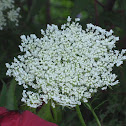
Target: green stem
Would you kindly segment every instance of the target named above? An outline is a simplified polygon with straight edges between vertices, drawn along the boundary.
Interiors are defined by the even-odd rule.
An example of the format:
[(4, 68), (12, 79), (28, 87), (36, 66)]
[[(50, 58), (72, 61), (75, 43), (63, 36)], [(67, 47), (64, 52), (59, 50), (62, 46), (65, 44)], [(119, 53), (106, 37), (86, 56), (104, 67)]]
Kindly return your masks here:
[(90, 104), (86, 103), (85, 103), (88, 107), (89, 109), (92, 113), (98, 125), (99, 126), (101, 126), (101, 124), (94, 110), (91, 106)]
[(76, 111), (81, 122), (82, 126), (86, 126), (85, 122), (82, 116), (79, 106), (77, 104), (76, 109)]

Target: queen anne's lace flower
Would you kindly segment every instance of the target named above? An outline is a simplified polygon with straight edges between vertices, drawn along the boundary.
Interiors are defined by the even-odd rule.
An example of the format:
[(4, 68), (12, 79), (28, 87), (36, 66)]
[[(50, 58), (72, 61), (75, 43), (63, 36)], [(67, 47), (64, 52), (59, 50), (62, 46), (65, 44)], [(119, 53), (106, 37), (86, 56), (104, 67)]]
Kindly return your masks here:
[[(75, 18), (75, 22), (70, 23), (71, 19), (72, 18), (68, 17), (67, 23), (62, 25), (60, 30), (57, 25), (51, 24), (53, 25), (47, 25), (46, 31), (42, 30), (41, 29), (42, 37), (37, 39), (36, 35), (32, 34), (29, 36), (22, 35), (21, 38), (22, 42), (20, 46), (19, 46), (21, 51), (24, 55), (18, 55), (18, 58), (14, 58), (14, 62), (11, 65), (7, 63), (6, 65), (8, 69), (6, 74), (15, 78), (19, 85), (23, 85), (24, 89), (23, 94), (22, 101), (26, 103), (27, 105), (35, 108), (42, 104), (43, 102), (47, 103), (50, 99), (54, 108), (56, 103), (63, 106), (74, 107), (81, 104), (81, 102), (88, 102), (88, 100), (92, 95), (94, 93), (99, 89), (105, 90), (108, 86), (112, 86), (117, 84), (120, 82), (116, 78), (117, 76), (112, 73), (112, 68), (116, 65), (117, 67), (121, 65), (126, 58), (125, 54), (126, 50), (123, 49), (120, 53), (118, 50), (114, 50), (115, 42), (119, 40), (119, 38), (112, 35), (114, 31), (110, 30), (109, 32), (97, 26), (91, 24), (87, 24), (87, 29), (83, 30), (81, 25), (76, 22), (80, 20)], [(30, 90), (32, 87), (32, 91)]]
[(6, 24), (7, 20), (8, 20), (15, 23), (16, 27), (18, 24), (18, 18), (20, 17), (19, 12), (20, 12), (20, 8), (18, 7), (16, 10), (14, 4), (14, 0), (0, 0), (0, 30), (2, 30), (5, 25), (6, 27)]

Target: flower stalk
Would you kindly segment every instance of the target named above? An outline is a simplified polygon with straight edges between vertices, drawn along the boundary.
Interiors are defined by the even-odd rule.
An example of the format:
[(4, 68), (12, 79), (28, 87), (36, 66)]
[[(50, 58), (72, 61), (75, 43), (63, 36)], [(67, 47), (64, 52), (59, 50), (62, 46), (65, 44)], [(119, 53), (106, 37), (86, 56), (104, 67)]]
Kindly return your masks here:
[(101, 124), (93, 108), (92, 107), (89, 103), (85, 103), (90, 111), (91, 111), (98, 125), (99, 126), (101, 126)]
[(77, 104), (76, 109), (76, 111), (80, 120), (80, 121), (82, 125), (82, 126), (86, 126), (85, 122), (82, 116), (79, 106)]

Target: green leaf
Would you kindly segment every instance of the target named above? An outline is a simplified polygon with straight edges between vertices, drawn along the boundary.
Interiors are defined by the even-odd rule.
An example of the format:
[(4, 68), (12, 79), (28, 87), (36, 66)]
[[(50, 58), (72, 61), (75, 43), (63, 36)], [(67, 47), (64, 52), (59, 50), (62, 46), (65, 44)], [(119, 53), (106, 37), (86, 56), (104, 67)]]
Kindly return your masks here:
[(60, 106), (55, 106), (55, 107), (54, 109), (51, 105), (51, 108), (53, 116), (55, 123), (59, 124), (61, 122), (62, 118), (62, 111)]
[(36, 108), (30, 108), (32, 107), (25, 105), (27, 104), (22, 104), (19, 108), (20, 110), (25, 111), (27, 110), (35, 114), (36, 114)]
[(44, 119), (51, 122), (55, 122), (55, 121), (52, 114), (51, 107), (51, 103), (49, 101), (48, 104), (44, 104), (41, 108), (37, 114), (37, 115), (43, 119)]
[(3, 84), (3, 85), (0, 96), (0, 104), (1, 108), (3, 105), (4, 107), (6, 103), (6, 99), (7, 87), (4, 81), (2, 80), (1, 80)]
[(15, 94), (16, 83), (15, 79), (11, 79), (13, 80), (10, 82), (10, 85), (7, 92), (6, 101), (6, 108), (10, 110), (17, 110), (18, 108), (18, 107)]

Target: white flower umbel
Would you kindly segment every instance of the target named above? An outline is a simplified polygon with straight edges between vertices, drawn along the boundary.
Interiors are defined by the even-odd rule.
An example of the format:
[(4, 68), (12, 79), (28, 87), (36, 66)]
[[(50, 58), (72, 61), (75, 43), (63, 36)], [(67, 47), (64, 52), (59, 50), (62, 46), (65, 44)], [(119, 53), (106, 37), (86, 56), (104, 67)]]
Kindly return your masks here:
[(19, 15), (20, 9), (18, 6), (17, 10), (14, 5), (14, 0), (0, 0), (0, 30), (2, 30), (5, 25), (6, 27), (6, 22), (9, 21), (14, 22), (17, 27), (19, 21), (17, 20), (22, 16)]
[(21, 38), (22, 42), (19, 47), (21, 52), (23, 52), (23, 55), (18, 55), (18, 57), (14, 58), (14, 62), (11, 65), (7, 63), (6, 65), (8, 69), (6, 74), (15, 78), (19, 85), (23, 85), (24, 88), (22, 100), (24, 102), (29, 106), (33, 107), (37, 107), (44, 102), (47, 103), (51, 99), (53, 108), (57, 104), (64, 106), (70, 107), (74, 107), (81, 104), (81, 102), (88, 102), (88, 100), (92, 95), (94, 93), (99, 89), (105, 90), (108, 86), (112, 86), (117, 84), (120, 82), (116, 78), (117, 76), (111, 72), (113, 68), (116, 64), (117, 67), (121, 65), (126, 58), (125, 54), (126, 50), (119, 51), (114, 49), (115, 45), (115, 42), (119, 40), (119, 38), (112, 35), (114, 31), (110, 30), (109, 32), (97, 26), (91, 24), (87, 24), (87, 29), (83, 30), (81, 25), (76, 22), (80, 20), (75, 18), (75, 22), (71, 22), (71, 18), (68, 16), (67, 23), (62, 25), (60, 30), (58, 26), (53, 24), (51, 25), (47, 25), (46, 31), (42, 30), (41, 29), (42, 37), (37, 39), (36, 35), (32, 34), (29, 36), (22, 35)]

